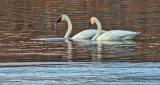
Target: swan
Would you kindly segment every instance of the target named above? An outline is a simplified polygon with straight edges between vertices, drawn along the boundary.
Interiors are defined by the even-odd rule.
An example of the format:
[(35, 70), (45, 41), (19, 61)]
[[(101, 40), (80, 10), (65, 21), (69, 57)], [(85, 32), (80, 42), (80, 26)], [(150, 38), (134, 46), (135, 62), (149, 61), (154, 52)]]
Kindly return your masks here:
[(127, 40), (132, 39), (141, 32), (136, 32), (124, 30), (114, 30), (106, 31), (105, 33), (101, 34), (101, 31), (102, 29), (100, 21), (95, 17), (91, 17), (89, 22), (89, 26), (88, 29), (92, 24), (96, 24), (98, 29), (96, 35), (91, 39), (94, 40)]
[[(91, 29), (87, 30), (85, 30), (80, 32), (72, 37), (71, 39), (90, 39), (96, 34), (97, 30)], [(68, 29), (64, 37), (65, 38), (69, 38), (70, 33), (71, 35), (72, 29), (72, 24), (70, 18), (66, 15), (61, 15), (57, 21), (55, 22), (58, 23), (61, 21), (67, 21), (68, 27)], [(104, 33), (106, 31), (102, 30), (101, 33)]]

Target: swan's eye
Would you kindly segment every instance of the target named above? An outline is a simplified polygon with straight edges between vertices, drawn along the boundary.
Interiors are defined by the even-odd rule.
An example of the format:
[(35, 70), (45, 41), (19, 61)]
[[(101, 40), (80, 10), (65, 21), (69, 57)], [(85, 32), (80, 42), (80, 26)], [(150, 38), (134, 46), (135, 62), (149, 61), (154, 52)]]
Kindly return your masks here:
[(60, 17), (59, 18), (56, 23), (60, 22), (62, 18), (62, 16)]

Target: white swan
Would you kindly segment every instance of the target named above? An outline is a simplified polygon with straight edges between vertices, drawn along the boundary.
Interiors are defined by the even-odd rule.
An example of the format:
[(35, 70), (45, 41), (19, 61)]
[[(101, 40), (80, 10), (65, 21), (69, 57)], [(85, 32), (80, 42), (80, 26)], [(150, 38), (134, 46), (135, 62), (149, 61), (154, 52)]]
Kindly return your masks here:
[(89, 22), (89, 26), (90, 28), (91, 24), (96, 24), (98, 29), (96, 35), (91, 39), (94, 40), (123, 40), (132, 39), (137, 35), (141, 32), (137, 32), (122, 30), (111, 30), (106, 32), (102, 34), (101, 35), (101, 31), (102, 27), (101, 29), (101, 24), (99, 20), (95, 17), (91, 17), (90, 21)]
[[(96, 34), (97, 30), (91, 29), (87, 30), (85, 30), (80, 32), (72, 37), (72, 39), (90, 39)], [(68, 29), (64, 37), (65, 38), (69, 38), (70, 33), (71, 35), (72, 29), (72, 24), (70, 18), (66, 15), (61, 15), (59, 19), (58, 19), (56, 23), (60, 22), (61, 21), (67, 21), (68, 25)], [(105, 32), (103, 29), (101, 33), (104, 33)]]

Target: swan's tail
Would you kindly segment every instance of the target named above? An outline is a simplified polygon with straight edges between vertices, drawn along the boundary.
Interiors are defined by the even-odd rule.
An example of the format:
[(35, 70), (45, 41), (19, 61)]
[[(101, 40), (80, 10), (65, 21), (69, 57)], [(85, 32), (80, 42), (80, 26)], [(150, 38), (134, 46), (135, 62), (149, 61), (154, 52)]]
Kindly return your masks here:
[(128, 35), (122, 36), (121, 35), (121, 39), (127, 39), (125, 40), (129, 39), (132, 39), (136, 36), (142, 32), (135, 32), (133, 33)]

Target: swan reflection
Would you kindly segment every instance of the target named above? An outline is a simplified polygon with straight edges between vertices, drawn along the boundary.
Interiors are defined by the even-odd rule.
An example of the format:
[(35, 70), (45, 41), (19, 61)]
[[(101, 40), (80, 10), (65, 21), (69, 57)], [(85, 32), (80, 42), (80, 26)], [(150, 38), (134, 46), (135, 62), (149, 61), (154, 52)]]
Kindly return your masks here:
[[(129, 40), (113, 41), (95, 41), (87, 39), (80, 39), (74, 40), (62, 38), (45, 38), (41, 39), (38, 40), (42, 40), (45, 41), (49, 42), (47, 41), (57, 42), (57, 45), (59, 42), (63, 42), (63, 44), (67, 43), (67, 47), (61, 47), (66, 50), (68, 51), (66, 52), (65, 50), (65, 54), (60, 54), (63, 58), (68, 59), (66, 60), (70, 62), (73, 61), (73, 57), (75, 57), (76, 60), (80, 60), (77, 58), (87, 59), (91, 59), (88, 61), (92, 60), (90, 61), (99, 61), (97, 62), (104, 61), (108, 61), (114, 59), (112, 60), (123, 59), (127, 59), (132, 57), (130, 56), (137, 55), (137, 53), (136, 49), (133, 49), (139, 44), (133, 40)], [(73, 56), (73, 49), (75, 49), (76, 54), (77, 52), (80, 53), (75, 55), (77, 56)], [(72, 45), (74, 42), (75, 46)]]
[(128, 45), (135, 44), (137, 43), (133, 40), (126, 40), (112, 41), (95, 41), (87, 39), (80, 39), (76, 40), (72, 40), (80, 44), (84, 45), (88, 45), (99, 44), (112, 45), (116, 45), (123, 44)]
[[(132, 55), (136, 55), (137, 54), (136, 51), (132, 50), (131, 48), (132, 46), (136, 46), (137, 44), (134, 40), (130, 40), (114, 41), (100, 41), (84, 40), (74, 40), (74, 42), (75, 42), (81, 46), (86, 47), (93, 47), (91, 48), (86, 48), (86, 50), (91, 50), (92, 54), (91, 53), (92, 59), (92, 61), (101, 61), (104, 59), (102, 58), (117, 57), (124, 57)], [(128, 50), (129, 49), (131, 50)]]
[(72, 47), (72, 41), (68, 39), (65, 39), (65, 41), (67, 44), (67, 50), (68, 50), (67, 54), (68, 52), (67, 56), (68, 54), (67, 58), (70, 63), (72, 60), (72, 55), (73, 57), (72, 52), (73, 48)]

